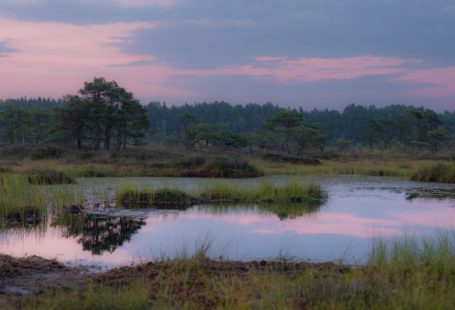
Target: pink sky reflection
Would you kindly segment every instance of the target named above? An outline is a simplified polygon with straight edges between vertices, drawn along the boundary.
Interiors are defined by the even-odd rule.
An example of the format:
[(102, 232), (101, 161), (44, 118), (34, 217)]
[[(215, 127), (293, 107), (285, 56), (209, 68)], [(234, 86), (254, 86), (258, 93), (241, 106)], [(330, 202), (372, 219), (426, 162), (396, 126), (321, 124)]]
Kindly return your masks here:
[[(251, 232), (261, 234), (285, 234), (289, 233), (302, 234), (336, 234), (359, 238), (384, 237), (389, 237), (398, 236), (409, 233), (418, 233), (419, 227), (414, 226), (422, 226), (445, 229), (454, 229), (453, 222), (446, 219), (449, 218), (455, 218), (455, 209), (441, 207), (438, 209), (419, 212), (418, 211), (406, 213), (399, 211), (391, 211), (388, 215), (388, 219), (360, 216), (351, 213), (339, 212), (327, 212), (323, 211), (293, 219), (280, 220), (276, 215), (268, 215), (253, 213), (254, 212), (238, 214), (234, 213), (214, 214), (207, 212), (188, 212), (181, 216), (178, 220), (193, 221), (215, 221), (221, 223), (233, 224), (239, 226), (244, 226), (244, 229)], [(163, 219), (161, 216), (148, 219), (147, 223), (152, 223), (152, 227), (156, 227), (163, 224)]]

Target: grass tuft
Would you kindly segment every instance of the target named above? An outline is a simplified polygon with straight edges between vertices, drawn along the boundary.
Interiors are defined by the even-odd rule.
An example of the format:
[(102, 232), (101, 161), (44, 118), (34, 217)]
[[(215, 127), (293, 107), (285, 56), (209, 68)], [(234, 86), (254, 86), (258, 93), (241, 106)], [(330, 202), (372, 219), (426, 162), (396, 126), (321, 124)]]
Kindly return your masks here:
[(415, 181), (432, 182), (451, 183), (455, 183), (455, 161), (450, 163), (437, 163), (429, 166), (425, 166), (419, 169), (412, 174), (411, 179)]
[(169, 188), (155, 190), (143, 189), (137, 189), (130, 186), (125, 186), (117, 190), (116, 195), (116, 200), (119, 205), (126, 208), (145, 208), (168, 209), (183, 209), (193, 204), (196, 199), (190, 195), (182, 191), (175, 189), (167, 189)]
[(46, 198), (44, 192), (37, 185), (31, 184), (28, 181), (24, 176), (12, 175), (5, 175), (0, 178), (0, 221), (11, 221), (23, 223), (28, 220), (32, 220), (45, 213), (46, 211)]
[(319, 203), (323, 201), (325, 196), (319, 185), (311, 184), (302, 184), (296, 181), (289, 181), (285, 186), (279, 187), (271, 183), (265, 182), (261, 183), (258, 188), (247, 188), (235, 187), (221, 183), (217, 183), (206, 189), (200, 193), (201, 198), (206, 199), (211, 202), (218, 203), (222, 203), (227, 202), (231, 203), (235, 202), (250, 203), (302, 203), (306, 202)]

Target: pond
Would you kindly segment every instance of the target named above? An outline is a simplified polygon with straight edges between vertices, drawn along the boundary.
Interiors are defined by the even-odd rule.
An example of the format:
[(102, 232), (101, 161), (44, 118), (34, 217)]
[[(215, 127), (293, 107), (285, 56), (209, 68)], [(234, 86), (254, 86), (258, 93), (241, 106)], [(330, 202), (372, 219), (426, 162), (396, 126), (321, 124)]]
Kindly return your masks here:
[[(328, 201), (318, 209), (306, 212), (286, 213), (276, 212), (271, 206), (247, 205), (216, 206), (210, 205), (199, 205), (181, 211), (171, 210), (122, 210), (107, 217), (98, 215), (50, 217), (39, 225), (28, 227), (13, 227), (0, 231), (0, 253), (16, 256), (37, 255), (46, 258), (55, 258), (64, 263), (113, 267), (157, 259), (191, 255), (198, 249), (207, 247), (209, 257), (240, 260), (273, 259), (281, 258), (298, 260), (325, 261), (339, 260), (349, 264), (361, 264), (367, 260), (374, 239), (379, 238), (386, 241), (406, 236), (435, 237), (445, 232), (454, 230), (455, 210), (454, 185), (421, 183), (378, 177), (298, 177), (275, 176), (264, 178), (220, 181), (241, 186), (256, 186), (265, 180), (278, 184), (286, 184), (290, 179), (318, 183), (328, 195)], [(181, 178), (95, 178), (77, 180), (91, 202), (113, 200), (115, 188), (126, 183), (139, 187), (172, 187), (195, 193), (215, 181), (211, 179)]]

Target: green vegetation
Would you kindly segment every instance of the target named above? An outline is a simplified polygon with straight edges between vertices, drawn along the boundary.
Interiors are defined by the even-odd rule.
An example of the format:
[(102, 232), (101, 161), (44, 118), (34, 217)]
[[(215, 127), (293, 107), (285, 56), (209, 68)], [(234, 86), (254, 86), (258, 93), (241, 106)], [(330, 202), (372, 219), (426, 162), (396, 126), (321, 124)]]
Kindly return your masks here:
[(428, 166), (425, 166), (419, 169), (414, 173), (412, 174), (411, 179), (415, 181), (434, 182), (455, 183), (455, 162), (444, 164), (446, 163), (439, 163)]
[(3, 176), (0, 176), (0, 224), (5, 221), (12, 222), (24, 223), (28, 221), (33, 221), (46, 212), (46, 198), (44, 193), (37, 185), (29, 184), (29, 183), (26, 177), (14, 175), (7, 175)]
[(258, 188), (254, 188), (236, 187), (221, 183), (216, 183), (210, 187), (204, 190), (200, 194), (201, 197), (213, 203), (272, 203), (276, 204), (297, 203), (308, 203), (321, 204), (324, 198), (324, 194), (318, 185), (310, 184), (306, 185), (295, 181), (290, 181), (282, 188), (270, 183), (261, 183)]
[(54, 184), (70, 184), (75, 183), (74, 179), (68, 177), (65, 173), (51, 169), (34, 169), (28, 172), (28, 179), (31, 184), (47, 184), (49, 185)]
[[(83, 189), (76, 185), (71, 184), (59, 186), (43, 187), (42, 184), (50, 184), (40, 179), (35, 179), (32, 183), (29, 176), (8, 173), (0, 176), (0, 226), (4, 225), (19, 224), (23, 225), (35, 223), (43, 220), (50, 210), (56, 214), (61, 213), (64, 206), (68, 206), (74, 204), (81, 205), (84, 200), (84, 196)], [(51, 184), (56, 184), (56, 179), (52, 178)]]
[(147, 208), (168, 209), (170, 208), (183, 209), (196, 203), (197, 199), (191, 196), (186, 193), (176, 189), (159, 189), (155, 190), (143, 189), (136, 189), (129, 186), (125, 186), (116, 191), (116, 201), (121, 207), (130, 208)]
[[(0, 160), (9, 160), (11, 165), (0, 161), (2, 171), (19, 172), (24, 161), (30, 170), (39, 167), (61, 171), (71, 177), (136, 176), (231, 177), (253, 177), (271, 173), (318, 174), (350, 174), (403, 177), (420, 179), (414, 167), (421, 168), (419, 163), (409, 163), (412, 168), (401, 167), (401, 162), (419, 160), (454, 160), (455, 112), (437, 113), (429, 109), (398, 105), (381, 108), (349, 105), (341, 112), (328, 110), (307, 112), (300, 109), (284, 109), (270, 104), (260, 105), (232, 106), (224, 102), (204, 103), (171, 108), (155, 102), (142, 106), (134, 96), (115, 82), (99, 77), (85, 83), (77, 95), (70, 95), (58, 101), (47, 99), (21, 99), (0, 101), (0, 143), (5, 144), (0, 149)], [(430, 176), (425, 179), (450, 182), (451, 178)], [(385, 155), (382, 159), (376, 159), (376, 152)], [(315, 169), (309, 165), (321, 165)]]
[(152, 102), (142, 107), (131, 93), (121, 87), (114, 81), (107, 81), (102, 78), (96, 78), (84, 84), (78, 95), (71, 95), (57, 101), (49, 99), (11, 99), (0, 101), (0, 143), (44, 146), (41, 150), (35, 152), (34, 159), (55, 158), (64, 156), (60, 147), (87, 150), (119, 150), (134, 145), (146, 144), (178, 146), (195, 150), (215, 150), (225, 152), (242, 150), (292, 153), (296, 156), (305, 156), (308, 152), (332, 148), (341, 152), (360, 147), (418, 153), (428, 151), (434, 155), (447, 150), (453, 150), (455, 139), (455, 112), (449, 111), (439, 114), (429, 109), (400, 105), (393, 105), (381, 108), (373, 106), (368, 107), (351, 104), (342, 111), (322, 110), (285, 109), (271, 104), (260, 105), (254, 104), (232, 106), (225, 102), (199, 103), (177, 107), (169, 107), (164, 104)]
[(303, 213), (307, 210), (313, 210), (325, 202), (325, 195), (319, 186), (311, 184), (305, 185), (295, 181), (291, 181), (281, 188), (270, 183), (263, 183), (257, 188), (236, 187), (221, 183), (217, 183), (201, 191), (197, 196), (188, 194), (179, 190), (166, 188), (154, 190), (146, 189), (138, 189), (127, 185), (121, 188), (116, 191), (116, 201), (120, 206), (128, 208), (184, 208), (195, 204), (210, 203), (220, 204), (227, 203), (270, 204), (268, 210), (278, 214), (284, 218), (288, 216), (293, 216), (299, 212)]
[(206, 247), (197, 252), (193, 258), (181, 258), (148, 263), (132, 267), (126, 267), (94, 275), (84, 284), (69, 290), (50, 292), (42, 295), (25, 297), (8, 304), (10, 308), (39, 309), (123, 309), (174, 308), (195, 309), (210, 308), (247, 309), (322, 309), (425, 309), (429, 308), (450, 309), (455, 302), (455, 266), (453, 259), (455, 252), (453, 237), (443, 236), (437, 239), (417, 241), (413, 239), (407, 239), (390, 244), (380, 241), (375, 244), (369, 261), (365, 266), (348, 267), (331, 263), (310, 263), (286, 261), (260, 261), (256, 262), (218, 261), (211, 260), (206, 257)]
[[(27, 175), (35, 171), (58, 173), (63, 173), (70, 178), (83, 177), (112, 177), (135, 176), (204, 177), (217, 178), (238, 178), (255, 177), (264, 175), (254, 167), (239, 154), (234, 154), (230, 157), (217, 154), (186, 151), (178, 148), (162, 148), (136, 147), (128, 150), (116, 152), (78, 152), (66, 155), (60, 159), (40, 160), (34, 160), (28, 155), (24, 155), (19, 162), (9, 156), (4, 160), (0, 160), (0, 166), (4, 172), (12, 172)], [(30, 154), (34, 148), (24, 148), (23, 152)], [(0, 152), (4, 149), (9, 149), (10, 147), (0, 148)]]

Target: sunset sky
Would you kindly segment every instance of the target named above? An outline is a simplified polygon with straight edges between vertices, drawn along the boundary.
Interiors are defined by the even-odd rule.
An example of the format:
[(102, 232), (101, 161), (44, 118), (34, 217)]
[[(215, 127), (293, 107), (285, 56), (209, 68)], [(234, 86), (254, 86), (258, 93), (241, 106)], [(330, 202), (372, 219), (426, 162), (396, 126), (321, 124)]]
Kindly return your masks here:
[(144, 103), (153, 100), (178, 105), (186, 102), (224, 100), (235, 104), (271, 102), (283, 106), (310, 108), (342, 108), (350, 103), (369, 105), (407, 104), (422, 105), (438, 110), (455, 110), (455, 0), (145, 0), (0, 0), (0, 99), (27, 96), (57, 97), (76, 92), (85, 81), (97, 76), (115, 80), (135, 94)]

